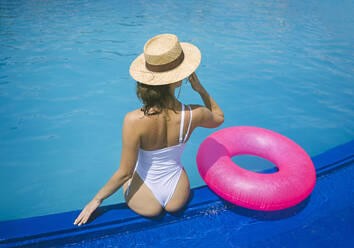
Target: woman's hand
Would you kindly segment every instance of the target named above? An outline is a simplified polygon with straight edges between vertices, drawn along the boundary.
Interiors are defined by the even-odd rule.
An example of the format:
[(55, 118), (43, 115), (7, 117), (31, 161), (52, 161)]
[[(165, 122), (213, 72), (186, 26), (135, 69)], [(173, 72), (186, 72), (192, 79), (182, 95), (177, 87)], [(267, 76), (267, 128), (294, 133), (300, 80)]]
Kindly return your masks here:
[(77, 218), (76, 219), (74, 223), (75, 226), (76, 224), (81, 227), (81, 225), (86, 223), (87, 222), (91, 215), (98, 207), (102, 202), (98, 200), (94, 199), (90, 201), (81, 212)]
[(195, 72), (193, 72), (188, 78), (190, 82), (193, 89), (194, 90), (198, 92), (200, 92), (203, 88), (203, 87), (200, 82)]

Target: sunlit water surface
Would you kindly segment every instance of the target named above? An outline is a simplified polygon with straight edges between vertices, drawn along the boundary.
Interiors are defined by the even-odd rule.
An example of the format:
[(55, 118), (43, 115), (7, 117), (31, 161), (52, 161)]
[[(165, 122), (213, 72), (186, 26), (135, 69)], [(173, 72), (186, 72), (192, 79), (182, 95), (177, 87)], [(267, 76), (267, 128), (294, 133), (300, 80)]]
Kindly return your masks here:
[[(82, 208), (106, 182), (118, 167), (121, 154), (121, 132), (123, 119), (126, 113), (141, 106), (135, 95), (135, 83), (128, 73), (130, 62), (141, 53), (147, 39), (161, 33), (174, 33), (183, 41), (190, 42), (198, 46), (202, 53), (202, 62), (197, 71), (201, 81), (225, 113), (225, 123), (218, 129), (234, 126), (255, 126), (269, 129), (284, 135), (297, 142), (311, 157), (354, 138), (354, 112), (353, 93), (354, 62), (353, 1), (265, 1), (233, 1), (229, 0), (211, 1), (93, 1), (0, 1), (0, 193), (2, 197), (0, 209), (0, 220), (13, 219), (48, 214)], [(193, 188), (204, 184), (197, 170), (195, 159), (198, 147), (205, 137), (217, 129), (198, 129), (193, 133), (182, 158)], [(252, 171), (267, 166), (264, 161), (247, 157), (232, 159)], [(201, 104), (201, 98), (188, 86), (183, 86), (180, 98), (183, 102)], [(107, 200), (103, 204), (123, 202), (122, 189)]]

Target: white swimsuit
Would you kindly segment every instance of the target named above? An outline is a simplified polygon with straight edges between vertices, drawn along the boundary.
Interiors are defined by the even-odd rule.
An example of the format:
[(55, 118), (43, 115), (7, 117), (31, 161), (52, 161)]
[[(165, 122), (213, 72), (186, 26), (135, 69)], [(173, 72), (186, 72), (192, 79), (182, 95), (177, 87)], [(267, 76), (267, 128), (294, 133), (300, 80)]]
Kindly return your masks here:
[[(185, 141), (188, 135), (191, 126), (192, 116), (192, 111), (189, 105), (188, 106), (190, 113), (190, 118), (188, 128), (184, 139), (182, 139), (184, 122), (185, 110), (184, 104), (182, 104), (182, 108), (180, 128), (179, 144), (161, 149), (150, 151), (139, 149), (138, 157), (135, 170), (146, 185), (152, 192), (155, 197), (164, 208), (166, 206), (173, 194), (179, 179), (182, 172), (183, 166), (180, 161), (183, 152), (186, 144)], [(130, 183), (126, 191), (126, 195), (128, 195)]]

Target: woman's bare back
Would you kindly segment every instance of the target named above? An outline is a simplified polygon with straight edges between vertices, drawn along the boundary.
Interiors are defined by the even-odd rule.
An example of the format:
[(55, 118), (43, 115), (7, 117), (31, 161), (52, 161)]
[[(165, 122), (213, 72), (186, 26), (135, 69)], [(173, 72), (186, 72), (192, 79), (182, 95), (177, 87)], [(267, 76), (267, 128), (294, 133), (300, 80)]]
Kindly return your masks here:
[[(144, 114), (140, 109), (136, 110), (131, 113), (136, 115), (136, 119), (139, 123), (137, 131), (141, 134), (140, 148), (147, 151), (152, 151), (178, 145), (179, 141), (182, 105), (179, 103), (175, 111), (172, 110), (168, 110), (168, 117), (163, 113), (154, 115), (146, 116)], [(134, 173), (133, 177), (123, 187), (124, 193), (128, 206), (136, 212), (147, 217), (151, 217), (159, 215), (163, 209), (161, 205), (154, 196), (151, 190), (147, 186), (137, 173)], [(187, 173), (183, 168), (177, 184), (172, 196), (164, 208), (167, 212), (176, 212), (184, 206), (188, 200), (190, 191), (190, 185)], [(186, 135), (190, 118), (190, 111), (185, 111), (185, 114), (183, 126), (183, 138)], [(129, 184), (129, 193), (125, 195)], [(191, 123), (191, 130), (188, 132), (191, 133), (193, 125)]]
[[(179, 143), (180, 126), (182, 106), (179, 101), (174, 113), (174, 110), (168, 110), (168, 116), (164, 112), (155, 115), (145, 116), (143, 112), (139, 109), (133, 111), (139, 124), (139, 130), (137, 130), (140, 134), (140, 148), (149, 151), (156, 150), (176, 145)], [(186, 135), (190, 118), (190, 111), (185, 110), (185, 114), (183, 126), (183, 138)], [(188, 137), (186, 138), (186, 142), (187, 141), (194, 129), (193, 121), (193, 117)]]

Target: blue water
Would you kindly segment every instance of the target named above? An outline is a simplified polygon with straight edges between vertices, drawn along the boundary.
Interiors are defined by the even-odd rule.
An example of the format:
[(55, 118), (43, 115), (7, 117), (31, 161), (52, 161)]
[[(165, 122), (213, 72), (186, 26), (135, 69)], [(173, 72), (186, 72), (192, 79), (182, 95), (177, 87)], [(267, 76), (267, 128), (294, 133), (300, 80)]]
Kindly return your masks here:
[[(224, 111), (226, 121), (219, 129), (231, 126), (256, 126), (266, 128), (285, 135), (300, 145), (312, 156), (353, 139), (354, 135), (354, 31), (353, 2), (348, 0), (337, 2), (333, 0), (315, 1), (240, 1), (223, 0), (217, 1), (93, 1), (2, 1), (0, 6), (0, 193), (3, 197), (0, 209), (0, 220), (14, 219), (47, 214), (82, 208), (106, 182), (119, 166), (121, 147), (121, 131), (124, 114), (141, 106), (135, 95), (135, 83), (128, 73), (130, 62), (142, 52), (145, 41), (156, 34), (169, 32), (177, 35), (181, 41), (191, 42), (199, 47), (202, 53), (202, 62), (197, 71), (201, 81)], [(204, 184), (196, 168), (195, 158), (198, 147), (205, 137), (218, 129), (199, 129), (194, 132), (186, 148), (182, 161), (191, 180), (191, 188)], [(183, 86), (180, 99), (186, 103), (203, 103), (198, 95), (188, 86)], [(105, 201), (104, 205), (124, 201), (120, 189), (116, 194)], [(252, 169), (260, 166), (241, 159), (242, 166)]]

